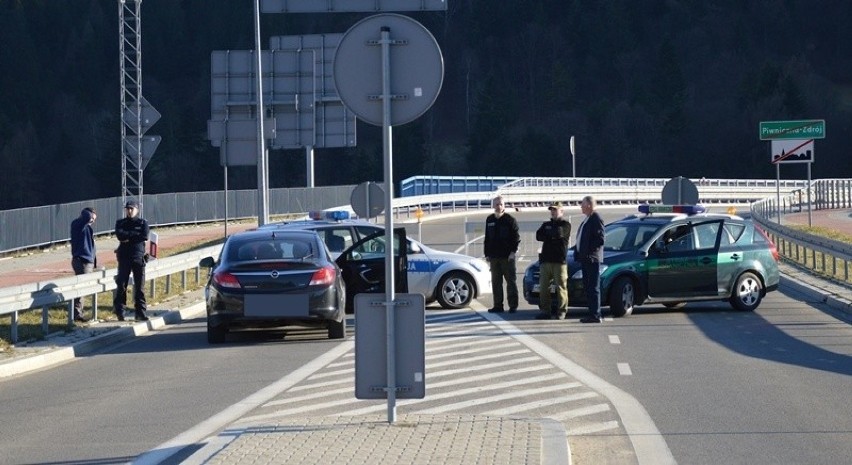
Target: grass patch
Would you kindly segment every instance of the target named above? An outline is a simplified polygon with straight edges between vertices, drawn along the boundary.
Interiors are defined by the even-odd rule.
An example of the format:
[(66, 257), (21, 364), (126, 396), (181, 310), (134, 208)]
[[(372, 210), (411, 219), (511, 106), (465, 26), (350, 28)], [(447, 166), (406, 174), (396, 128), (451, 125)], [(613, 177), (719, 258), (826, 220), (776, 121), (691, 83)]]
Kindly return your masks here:
[(798, 225), (787, 225), (787, 227), (803, 232), (814, 235), (830, 239), (848, 244), (852, 244), (852, 235), (832, 229), (821, 227)]

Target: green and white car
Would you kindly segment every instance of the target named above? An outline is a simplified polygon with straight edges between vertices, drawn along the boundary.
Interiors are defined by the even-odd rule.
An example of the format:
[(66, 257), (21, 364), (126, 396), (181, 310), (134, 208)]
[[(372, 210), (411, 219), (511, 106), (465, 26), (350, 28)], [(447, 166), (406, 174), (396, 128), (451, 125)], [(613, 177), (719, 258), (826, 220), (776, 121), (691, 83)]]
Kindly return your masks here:
[[(765, 233), (751, 221), (735, 215), (703, 213), (703, 206), (678, 206), (674, 208), (644, 205), (639, 214), (610, 223), (605, 227), (604, 262), (601, 267), (601, 306), (609, 306), (612, 315), (616, 317), (629, 316), (637, 306), (645, 304), (661, 304), (670, 308), (679, 308), (687, 302), (720, 300), (727, 301), (737, 310), (751, 311), (757, 308), (766, 293), (777, 289), (779, 281), (778, 254), (776, 247)], [(573, 249), (566, 258), (569, 276), (569, 306), (587, 306), (580, 266), (573, 258)], [(539, 305), (539, 263), (535, 262), (526, 269), (523, 282), (524, 297), (530, 304)]]

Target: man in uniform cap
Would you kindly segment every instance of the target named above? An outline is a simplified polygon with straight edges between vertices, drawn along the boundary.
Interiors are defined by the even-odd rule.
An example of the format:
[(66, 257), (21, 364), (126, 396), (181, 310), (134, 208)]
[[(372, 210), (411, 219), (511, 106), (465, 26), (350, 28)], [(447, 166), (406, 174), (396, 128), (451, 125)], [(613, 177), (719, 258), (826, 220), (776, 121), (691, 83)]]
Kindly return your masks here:
[(147, 306), (144, 291), (146, 256), (146, 244), (149, 234), (149, 225), (147, 221), (138, 217), (139, 205), (136, 200), (128, 200), (125, 205), (125, 217), (117, 221), (115, 227), (115, 234), (120, 243), (116, 251), (118, 266), (116, 281), (117, 286), (113, 304), (117, 320), (124, 321), (124, 312), (127, 298), (126, 294), (131, 272), (134, 280), (134, 307), (136, 320), (145, 321), (149, 319), (146, 314)]
[[(571, 231), (571, 224), (563, 219), (563, 207), (561, 202), (554, 202), (548, 207), (551, 218), (540, 226), (536, 233), (536, 239), (542, 243), (541, 252), (539, 256), (540, 269), (539, 290), (539, 305), (540, 313), (535, 317), (539, 319), (564, 319), (567, 312), (568, 301), (567, 286), (567, 267), (566, 260)], [(557, 300), (556, 311), (552, 310), (550, 289), (551, 283), (555, 286)]]

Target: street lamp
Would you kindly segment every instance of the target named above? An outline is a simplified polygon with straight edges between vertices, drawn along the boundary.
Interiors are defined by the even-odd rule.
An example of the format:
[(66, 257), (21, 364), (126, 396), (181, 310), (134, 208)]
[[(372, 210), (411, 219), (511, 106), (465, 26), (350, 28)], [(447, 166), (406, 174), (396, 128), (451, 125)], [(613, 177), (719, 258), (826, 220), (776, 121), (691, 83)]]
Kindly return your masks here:
[(570, 150), (572, 158), (572, 177), (576, 178), (575, 152), (575, 137), (572, 135), (570, 138)]

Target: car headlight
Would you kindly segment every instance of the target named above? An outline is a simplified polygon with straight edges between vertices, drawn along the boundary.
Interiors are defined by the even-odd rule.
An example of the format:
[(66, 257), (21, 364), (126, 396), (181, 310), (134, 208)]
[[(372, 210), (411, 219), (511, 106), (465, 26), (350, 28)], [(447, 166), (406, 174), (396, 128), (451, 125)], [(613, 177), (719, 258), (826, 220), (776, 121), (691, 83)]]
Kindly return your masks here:
[[(571, 274), (571, 279), (576, 280), (581, 280), (583, 277), (582, 268), (579, 268), (572, 276)], [(600, 264), (600, 275), (602, 276), (607, 269), (608, 269), (608, 265), (604, 264)]]

